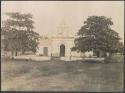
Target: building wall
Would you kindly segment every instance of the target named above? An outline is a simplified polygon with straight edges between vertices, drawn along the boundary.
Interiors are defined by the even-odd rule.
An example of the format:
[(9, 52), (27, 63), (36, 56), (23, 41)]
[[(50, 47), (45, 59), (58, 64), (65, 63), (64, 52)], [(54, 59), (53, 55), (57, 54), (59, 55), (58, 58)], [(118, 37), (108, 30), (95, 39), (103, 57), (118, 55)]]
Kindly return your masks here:
[(88, 57), (93, 55), (93, 54), (92, 50), (91, 52), (82, 53), (75, 51), (71, 51), (71, 49), (74, 45), (74, 38), (51, 38), (51, 40), (47, 41), (49, 40), (44, 41), (44, 44), (41, 39), (41, 43), (39, 44), (39, 48), (37, 54), (40, 54), (44, 56), (44, 47), (48, 47), (48, 56), (60, 56), (60, 45), (62, 45), (62, 43), (65, 47), (65, 57), (71, 57), (69, 56), (76, 57)]
[(59, 39), (53, 39), (52, 42), (52, 54), (56, 56), (60, 56), (60, 45), (62, 45), (62, 43), (65, 47), (65, 56), (70, 56), (70, 52), (71, 52), (70, 48), (73, 47), (74, 43), (74, 39), (70, 38), (72, 39), (61, 38)]
[(51, 39), (40, 39), (37, 52), (37, 55), (43, 55), (44, 57), (44, 47), (47, 47), (48, 49), (48, 56), (51, 56), (51, 46), (52, 48), (51, 41), (52, 43)]
[(48, 56), (51, 56), (51, 46), (47, 46), (43, 45), (40, 46), (39, 44), (39, 49), (37, 51), (38, 56), (39, 55), (43, 55), (44, 57), (44, 47), (47, 47), (48, 49)]

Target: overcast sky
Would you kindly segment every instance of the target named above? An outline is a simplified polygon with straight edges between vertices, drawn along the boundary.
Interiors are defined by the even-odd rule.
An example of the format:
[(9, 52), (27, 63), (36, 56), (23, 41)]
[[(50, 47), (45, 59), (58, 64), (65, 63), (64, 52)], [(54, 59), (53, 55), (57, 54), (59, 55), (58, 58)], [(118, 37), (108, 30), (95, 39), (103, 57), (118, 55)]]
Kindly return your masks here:
[(92, 16), (94, 15), (110, 17), (114, 23), (114, 24), (112, 27), (113, 29), (119, 33), (120, 37), (122, 37), (122, 41), (124, 41), (124, 2), (122, 1), (2, 1), (2, 8), (1, 15), (2, 19), (4, 18), (3, 13), (6, 12), (17, 12), (26, 13), (30, 13), (33, 15), (33, 19), (35, 22), (34, 27), (35, 25), (35, 29), (33, 29), (41, 35), (52, 35), (52, 34), (57, 32), (57, 26), (63, 21), (65, 21), (69, 27), (70, 31), (68, 32), (74, 35), (80, 28), (81, 27), (88, 16)]

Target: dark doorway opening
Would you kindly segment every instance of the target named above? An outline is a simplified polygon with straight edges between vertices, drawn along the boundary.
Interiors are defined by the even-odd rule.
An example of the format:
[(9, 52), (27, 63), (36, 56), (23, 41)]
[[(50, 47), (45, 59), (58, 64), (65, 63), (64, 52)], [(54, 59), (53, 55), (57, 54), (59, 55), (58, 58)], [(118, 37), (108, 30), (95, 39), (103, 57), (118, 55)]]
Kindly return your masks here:
[(63, 57), (65, 56), (65, 45), (61, 44), (63, 45), (60, 45), (60, 56)]
[(48, 56), (48, 47), (44, 47), (44, 56)]

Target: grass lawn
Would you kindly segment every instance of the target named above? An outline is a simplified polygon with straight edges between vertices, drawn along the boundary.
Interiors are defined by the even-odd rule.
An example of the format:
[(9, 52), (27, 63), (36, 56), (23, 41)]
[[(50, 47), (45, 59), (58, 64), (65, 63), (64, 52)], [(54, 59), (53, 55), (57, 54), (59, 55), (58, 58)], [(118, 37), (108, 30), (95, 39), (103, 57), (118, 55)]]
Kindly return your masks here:
[(120, 63), (115, 62), (109, 63), (89, 62), (76, 61), (72, 62), (63, 62), (56, 61), (58, 62), (53, 61), (41, 62), (28, 61), (14, 60), (4, 60), (1, 62), (2, 72), (2, 91), (7, 91), (5, 90), (12, 91), (85, 91), (92, 92), (90, 91), (101, 92), (99, 91), (104, 92), (108, 91), (108, 92), (112, 91), (119, 92), (123, 91), (123, 62), (118, 62)]

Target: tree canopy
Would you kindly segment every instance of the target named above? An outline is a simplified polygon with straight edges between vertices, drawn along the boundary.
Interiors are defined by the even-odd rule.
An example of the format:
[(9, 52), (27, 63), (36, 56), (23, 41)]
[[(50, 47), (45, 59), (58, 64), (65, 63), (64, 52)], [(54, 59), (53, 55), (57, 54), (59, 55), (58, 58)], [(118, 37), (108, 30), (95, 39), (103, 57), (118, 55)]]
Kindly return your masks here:
[(98, 57), (101, 50), (104, 54), (106, 52), (110, 53), (114, 53), (118, 52), (120, 47), (119, 46), (120, 43), (121, 45), (119, 34), (112, 29), (111, 27), (113, 24), (112, 19), (110, 18), (108, 18), (104, 16), (90, 16), (90, 18), (89, 16), (85, 22), (84, 20), (84, 24), (80, 29), (77, 34), (78, 36), (79, 37), (75, 39), (74, 44), (75, 42), (75, 47), (71, 49), (73, 50), (77, 50), (83, 52), (89, 51), (93, 51)]
[(33, 31), (34, 25), (33, 27), (34, 21), (32, 19), (32, 15), (30, 14), (22, 14), (18, 12), (14, 12), (16, 13), (5, 13), (8, 17), (8, 19), (4, 20), (2, 24), (2, 33), (4, 36), (5, 37), (4, 42), (5, 50), (8, 51), (13, 51), (11, 52), (16, 51), (14, 52), (20, 51), (24, 52), (27, 51), (31, 51), (36, 52), (36, 51), (38, 44), (39, 34)]

